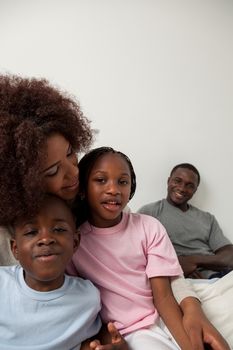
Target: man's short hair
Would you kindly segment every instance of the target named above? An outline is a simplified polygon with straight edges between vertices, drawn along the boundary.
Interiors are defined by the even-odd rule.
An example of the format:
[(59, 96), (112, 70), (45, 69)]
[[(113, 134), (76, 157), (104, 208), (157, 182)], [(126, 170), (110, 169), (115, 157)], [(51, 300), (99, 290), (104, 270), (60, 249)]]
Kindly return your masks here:
[(182, 163), (177, 165), (171, 170), (170, 176), (179, 168), (181, 168), (188, 169), (192, 171), (197, 175), (198, 181), (198, 186), (200, 182), (200, 176), (199, 172), (195, 166), (189, 163)]

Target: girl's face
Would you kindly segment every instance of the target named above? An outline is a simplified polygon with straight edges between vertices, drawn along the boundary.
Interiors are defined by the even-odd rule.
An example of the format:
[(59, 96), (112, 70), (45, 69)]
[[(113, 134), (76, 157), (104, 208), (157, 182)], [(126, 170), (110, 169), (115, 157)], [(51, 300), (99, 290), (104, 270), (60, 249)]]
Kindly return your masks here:
[(73, 200), (78, 192), (79, 181), (78, 178), (79, 173), (78, 168), (78, 163), (76, 154), (72, 148), (71, 144), (60, 134), (56, 133), (49, 137), (48, 137), (46, 145), (47, 151), (47, 156), (42, 172), (44, 179), (45, 190), (47, 194), (48, 193), (54, 194), (61, 198), (65, 200)]
[(124, 159), (118, 154), (108, 153), (101, 156), (95, 163), (89, 175), (87, 187), (86, 198), (88, 203), (90, 214), (89, 220), (91, 224), (97, 227), (110, 227), (118, 224), (121, 220), (121, 215), (122, 211), (127, 204), (129, 200), (131, 188), (131, 176), (129, 167), (125, 159)]

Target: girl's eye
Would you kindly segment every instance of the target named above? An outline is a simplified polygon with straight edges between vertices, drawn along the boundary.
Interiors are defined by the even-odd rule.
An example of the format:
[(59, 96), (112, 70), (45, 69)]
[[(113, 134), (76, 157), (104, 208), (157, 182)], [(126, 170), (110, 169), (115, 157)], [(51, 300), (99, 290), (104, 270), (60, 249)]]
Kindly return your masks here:
[(129, 181), (127, 180), (121, 180), (120, 179), (119, 184), (124, 185), (128, 185), (129, 183)]
[(107, 181), (103, 178), (96, 178), (95, 181), (100, 183), (104, 183)]

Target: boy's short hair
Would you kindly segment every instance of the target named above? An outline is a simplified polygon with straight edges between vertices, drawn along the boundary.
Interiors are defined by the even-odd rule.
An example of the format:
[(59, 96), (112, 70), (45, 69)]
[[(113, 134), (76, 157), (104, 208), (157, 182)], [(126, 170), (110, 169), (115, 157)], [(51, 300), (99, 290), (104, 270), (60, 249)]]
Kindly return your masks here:
[[(28, 218), (26, 217), (32, 218), (36, 217), (39, 214), (43, 204), (48, 198), (53, 198), (59, 201), (65, 206), (66, 206), (68, 210), (69, 210), (74, 221), (75, 224), (76, 219), (74, 214), (73, 212), (66, 201), (59, 197), (53, 194), (45, 194), (44, 197), (43, 201), (41, 205), (33, 215), (24, 215), (23, 217)], [(17, 226), (17, 221), (21, 219), (22, 217), (16, 217), (14, 221), (7, 225), (8, 230), (10, 234), (11, 238), (15, 238), (15, 226)]]

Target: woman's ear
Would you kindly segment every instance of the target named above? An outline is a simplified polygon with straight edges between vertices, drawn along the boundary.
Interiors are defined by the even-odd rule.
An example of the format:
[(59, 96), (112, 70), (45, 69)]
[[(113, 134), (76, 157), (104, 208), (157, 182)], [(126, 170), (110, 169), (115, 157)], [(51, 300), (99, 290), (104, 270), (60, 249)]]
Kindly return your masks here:
[(11, 237), (10, 242), (11, 250), (16, 260), (18, 260), (18, 250), (16, 242), (16, 240), (12, 238)]
[(73, 247), (74, 253), (78, 248), (80, 240), (80, 233), (78, 229), (77, 228), (74, 234), (74, 240)]

